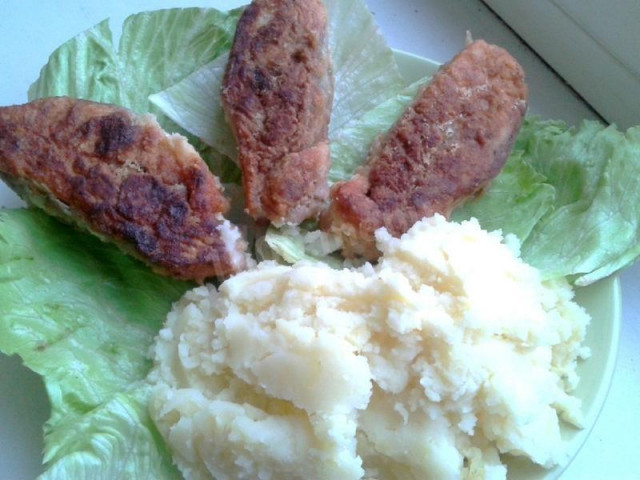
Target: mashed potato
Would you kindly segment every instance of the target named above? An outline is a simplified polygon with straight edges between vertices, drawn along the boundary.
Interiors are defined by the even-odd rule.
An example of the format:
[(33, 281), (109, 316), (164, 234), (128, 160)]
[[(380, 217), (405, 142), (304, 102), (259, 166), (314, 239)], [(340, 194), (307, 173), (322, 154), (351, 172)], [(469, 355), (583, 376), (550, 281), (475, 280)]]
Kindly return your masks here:
[(291, 267), (265, 262), (224, 282), (217, 291), (212, 285), (194, 289), (175, 305), (153, 349), (151, 415), (171, 449), (176, 462), (187, 479), (411, 479), (506, 478), (506, 469), (498, 454), (507, 453), (526, 456), (540, 465), (551, 466), (564, 459), (559, 420), (580, 424), (580, 404), (569, 393), (577, 381), (576, 360), (585, 353), (581, 344), (589, 317), (572, 299), (572, 289), (564, 282), (542, 283), (536, 270), (518, 259), (517, 243), (480, 229), (478, 222), (450, 223), (437, 216), (419, 222), (399, 240), (380, 230), (376, 238), (383, 255), (378, 265), (338, 271), (321, 264), (298, 264)]

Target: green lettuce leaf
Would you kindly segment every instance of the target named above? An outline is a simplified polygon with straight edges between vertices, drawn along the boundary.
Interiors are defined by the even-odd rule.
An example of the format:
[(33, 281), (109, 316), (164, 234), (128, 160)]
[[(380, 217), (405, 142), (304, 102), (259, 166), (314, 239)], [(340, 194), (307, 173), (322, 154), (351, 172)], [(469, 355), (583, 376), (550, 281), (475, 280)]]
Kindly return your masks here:
[(106, 20), (71, 39), (53, 52), (38, 79), (29, 88), (29, 99), (61, 95), (121, 105), (140, 113), (162, 113), (151, 105), (148, 99), (149, 94), (163, 89), (181, 80), (186, 76), (214, 59), (229, 48), (241, 10), (222, 12), (215, 9), (186, 8), (161, 10), (140, 13), (128, 17), (123, 25), (118, 48), (113, 45), (112, 33)]
[[(45, 427), (45, 461), (48, 469), (43, 478), (176, 478), (175, 472), (147, 412), (145, 377), (151, 365), (147, 352), (171, 305), (192, 285), (157, 276), (142, 264), (124, 255), (116, 248), (61, 224), (37, 210), (0, 210), (0, 350), (7, 355), (19, 354), (27, 366), (43, 377), (51, 405), (51, 417)], [(112, 475), (114, 471), (122, 472), (120, 477)], [(90, 477), (81, 473), (92, 472)]]
[(54, 51), (50, 56), (47, 63), (42, 69), (39, 77), (29, 88), (28, 96), (29, 100), (51, 96), (70, 96), (75, 98), (88, 99), (125, 106), (124, 93), (121, 88), (121, 83), (118, 78), (119, 71), (118, 67), (117, 54), (114, 50), (112, 35), (107, 19), (102, 22), (71, 39)]
[(363, 0), (325, 0), (329, 17), (329, 41), (335, 82), (330, 129), (330, 137), (351, 122), (356, 121), (367, 111), (397, 94), (406, 84), (399, 70), (392, 51), (379, 30), (372, 14)]
[(221, 87), (223, 74), (228, 60), (228, 50), (211, 62), (189, 75), (181, 81), (160, 92), (149, 95), (149, 101), (170, 118), (187, 131), (228, 158), (235, 159), (236, 155), (236, 143), (230, 128), (226, 121), (219, 94)]
[(625, 267), (637, 259), (640, 254), (640, 204), (634, 182), (640, 175), (640, 126), (621, 132), (614, 126), (606, 126), (594, 121), (586, 121), (577, 127), (569, 127), (562, 122), (526, 118), (511, 156), (504, 169), (492, 183), (483, 196), (467, 204), (453, 214), (455, 220), (475, 216), (486, 230), (501, 229), (506, 233), (517, 234), (522, 244), (522, 258), (539, 269), (545, 278), (567, 277), (577, 285), (588, 285)]
[(47, 470), (40, 476), (38, 480), (72, 479), (91, 479), (150, 478), (164, 480), (177, 480), (183, 478), (172, 464), (170, 456), (147, 411), (148, 388), (140, 387), (121, 394), (116, 392), (111, 399), (79, 418), (68, 417), (63, 425), (59, 425), (48, 435), (47, 444), (52, 446), (45, 454), (45, 460), (48, 464)]
[(286, 226), (281, 228), (269, 227), (264, 237), (264, 245), (259, 245), (259, 254), (263, 260), (275, 260), (290, 264), (300, 261), (315, 262), (323, 262), (334, 268), (342, 268), (345, 264), (344, 259), (337, 253), (340, 247), (339, 241), (334, 237), (318, 230), (315, 226), (303, 226)]
[(640, 126), (621, 132), (614, 126), (605, 126), (595, 121), (585, 121), (577, 128), (570, 128), (556, 122), (531, 121), (526, 125), (517, 146), (531, 166), (545, 176), (556, 192), (553, 210), (539, 221), (522, 245), (523, 258), (543, 271), (546, 277), (569, 276), (577, 285), (588, 285), (629, 265), (640, 255), (640, 204), (636, 182), (640, 175)]

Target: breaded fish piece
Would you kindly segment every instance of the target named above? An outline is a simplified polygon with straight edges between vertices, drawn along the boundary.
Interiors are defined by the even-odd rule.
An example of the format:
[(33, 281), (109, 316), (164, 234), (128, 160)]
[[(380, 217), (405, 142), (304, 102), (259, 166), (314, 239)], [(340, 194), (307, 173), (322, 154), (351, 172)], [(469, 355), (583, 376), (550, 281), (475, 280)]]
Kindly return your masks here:
[(106, 241), (112, 241), (124, 250), (147, 263), (159, 273), (200, 282), (209, 277), (223, 277), (244, 268), (246, 263), (245, 244), (238, 229), (222, 217), (229, 207), (219, 182), (184, 136), (166, 134), (151, 115), (137, 115), (121, 107), (62, 97), (52, 97), (21, 105), (0, 108), (0, 176), (27, 201), (66, 221), (86, 229)]
[(480, 40), (471, 43), (439, 70), (385, 136), (374, 143), (364, 164), (350, 180), (332, 186), (330, 206), (323, 214), (320, 221), (322, 229), (341, 235), (343, 242), (343, 254), (350, 256), (362, 255), (372, 260), (379, 256), (374, 239), (374, 230), (385, 226), (393, 236), (402, 236), (418, 219), (438, 213), (448, 217), (457, 204), (476, 194), (498, 174), (506, 161), (521, 125), (527, 106), (528, 91), (521, 66), (503, 49)]
[(329, 188), (327, 178), (330, 164), (328, 130), (333, 93), (333, 82), (327, 36), (327, 14), (322, 0), (254, 0), (246, 9), (239, 21), (223, 81), (221, 95), (223, 107), (238, 145), (238, 162), (242, 170), (246, 210), (255, 219), (267, 219), (275, 224), (296, 224), (308, 218), (315, 218), (327, 204)]

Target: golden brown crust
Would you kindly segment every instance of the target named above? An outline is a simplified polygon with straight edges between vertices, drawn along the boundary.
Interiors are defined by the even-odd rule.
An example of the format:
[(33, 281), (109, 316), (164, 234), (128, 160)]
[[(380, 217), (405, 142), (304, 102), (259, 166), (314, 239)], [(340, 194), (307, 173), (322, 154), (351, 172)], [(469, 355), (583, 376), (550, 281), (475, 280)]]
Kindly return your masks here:
[(242, 170), (247, 212), (256, 219), (267, 219), (274, 223), (298, 223), (307, 218), (314, 217), (324, 208), (328, 195), (327, 176), (330, 164), (328, 136), (328, 127), (332, 100), (333, 84), (327, 41), (327, 16), (322, 0), (299, 1), (295, 0), (255, 0), (246, 9), (239, 21), (224, 78), (221, 95), (224, 108), (238, 144), (238, 160)]
[(149, 264), (159, 272), (179, 278), (201, 281), (209, 277), (228, 275), (244, 267), (244, 242), (239, 238), (231, 243), (222, 229), (231, 227), (222, 217), (229, 207), (217, 180), (197, 153), (182, 136), (166, 134), (150, 115), (138, 116), (123, 108), (63, 97), (56, 97), (34, 101), (24, 105), (0, 108), (0, 174), (29, 201), (66, 220), (88, 229), (102, 239), (112, 241)]
[(410, 228), (420, 218), (438, 213), (448, 216), (459, 203), (480, 191), (501, 169), (509, 154), (525, 113), (528, 95), (522, 68), (505, 50), (480, 40), (470, 44), (436, 74), (428, 86), (422, 90), (385, 137), (373, 146), (365, 163), (351, 180), (333, 185), (330, 206), (320, 219), (323, 229), (342, 235), (346, 256), (362, 255), (374, 260), (379, 254), (375, 246), (374, 233), (377, 228), (386, 227), (392, 235), (399, 236)]

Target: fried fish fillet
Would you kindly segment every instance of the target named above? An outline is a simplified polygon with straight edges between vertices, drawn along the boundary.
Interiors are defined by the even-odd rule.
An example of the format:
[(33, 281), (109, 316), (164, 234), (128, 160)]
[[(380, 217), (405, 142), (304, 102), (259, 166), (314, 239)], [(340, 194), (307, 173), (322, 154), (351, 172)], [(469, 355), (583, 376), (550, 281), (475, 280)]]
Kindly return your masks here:
[(0, 108), (0, 176), (27, 201), (43, 208), (51, 214), (90, 231), (105, 241), (111, 241), (149, 265), (158, 272), (178, 278), (200, 281), (210, 277), (223, 277), (244, 268), (247, 260), (244, 252), (246, 245), (238, 229), (222, 217), (229, 207), (220, 184), (197, 153), (182, 136), (166, 134), (151, 115), (139, 115), (115, 106), (55, 96), (22, 105)]
[(246, 9), (239, 21), (223, 81), (221, 95), (223, 107), (238, 145), (238, 161), (242, 171), (247, 212), (255, 219), (267, 219), (275, 224), (296, 224), (308, 218), (316, 217), (327, 203), (329, 189), (327, 179), (330, 164), (328, 134), (328, 128), (333, 94), (333, 82), (327, 36), (327, 14), (322, 0), (254, 0)]
[(361, 255), (374, 260), (379, 254), (375, 246), (374, 231), (385, 226), (392, 235), (399, 236), (409, 229), (418, 219), (438, 213), (448, 216), (459, 203), (476, 194), (496, 176), (504, 165), (520, 127), (527, 107), (528, 93), (521, 65), (503, 49), (480, 40), (469, 44), (448, 63), (439, 70), (385, 136), (374, 143), (364, 164), (349, 181), (336, 183), (331, 190), (330, 206), (323, 214), (320, 222), (323, 229), (341, 235), (343, 242), (343, 253), (347, 256)]

